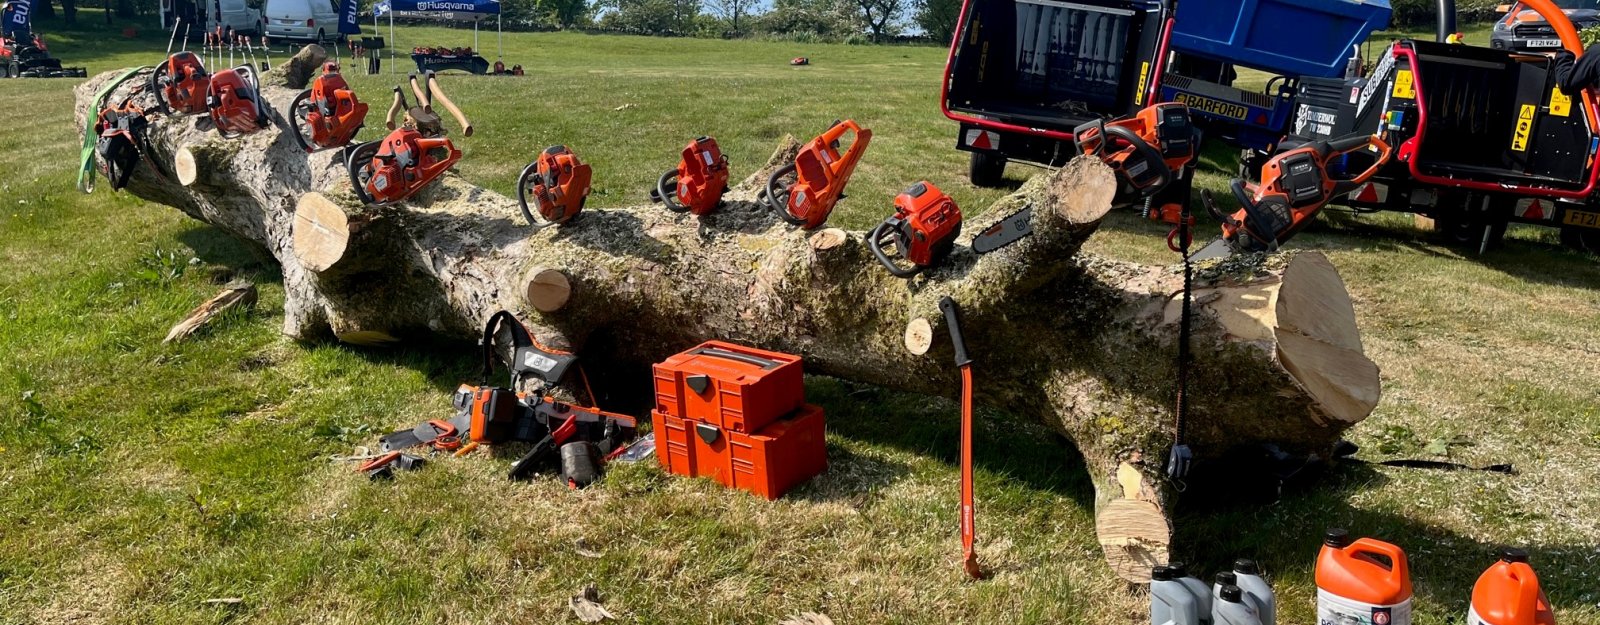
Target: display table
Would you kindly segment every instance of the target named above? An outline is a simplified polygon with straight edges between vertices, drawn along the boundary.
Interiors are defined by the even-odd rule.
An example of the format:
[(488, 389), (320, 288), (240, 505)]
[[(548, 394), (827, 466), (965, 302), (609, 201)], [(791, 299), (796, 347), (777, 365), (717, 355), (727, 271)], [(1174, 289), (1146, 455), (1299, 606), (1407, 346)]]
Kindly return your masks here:
[(414, 52), (412, 56), (419, 72), (434, 71), (461, 70), (477, 74), (486, 74), (491, 64), (476, 53), (461, 55), (446, 53), (436, 53)]

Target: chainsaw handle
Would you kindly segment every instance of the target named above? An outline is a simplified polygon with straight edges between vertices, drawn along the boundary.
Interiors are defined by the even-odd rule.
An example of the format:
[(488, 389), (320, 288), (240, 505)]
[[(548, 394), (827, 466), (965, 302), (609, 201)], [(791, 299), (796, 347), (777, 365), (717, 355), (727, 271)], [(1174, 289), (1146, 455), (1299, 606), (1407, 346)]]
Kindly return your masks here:
[(969, 367), (972, 361), (968, 354), (966, 344), (960, 326), (960, 312), (958, 304), (949, 296), (943, 296), (939, 303), (939, 307), (943, 313), (953, 346), (955, 362), (958, 368)]
[(406, 104), (403, 91), (400, 87), (396, 86), (393, 91), (394, 98), (385, 118), (385, 126), (388, 130), (392, 131), (397, 128), (396, 120), (398, 115), (406, 108)]
[(1231, 190), (1236, 199), (1240, 204), (1241, 208), (1247, 209), (1251, 209), (1255, 207), (1256, 203), (1251, 193), (1247, 190), (1245, 180), (1241, 178), (1232, 179), (1231, 186)]
[[(1378, 173), (1379, 169), (1386, 165), (1393, 152), (1391, 145), (1374, 135), (1370, 136), (1364, 135), (1356, 137), (1338, 141), (1330, 145), (1336, 155), (1347, 154), (1366, 147), (1370, 145), (1377, 148), (1378, 153), (1372, 165), (1356, 176), (1347, 180), (1334, 181), (1332, 195), (1340, 195), (1347, 194), (1355, 190)], [(1338, 150), (1339, 146), (1347, 146), (1359, 139), (1353, 146), (1343, 150)]]
[(434, 72), (430, 71), (427, 74), (427, 84), (428, 90), (451, 114), (457, 122), (463, 129), (463, 136), (468, 137), (472, 136), (474, 130), (472, 125), (457, 106), (452, 102), (442, 89), (437, 80)]
[[(1075, 149), (1078, 153), (1097, 157), (1101, 157), (1105, 147), (1105, 119), (1097, 119), (1077, 126), (1073, 132)], [(1092, 151), (1085, 145), (1092, 141), (1094, 142)]]
[(1160, 173), (1159, 181), (1147, 187), (1138, 187), (1142, 194), (1147, 191), (1151, 194), (1164, 188), (1171, 183), (1173, 175), (1161, 152), (1133, 131), (1123, 126), (1112, 125), (1104, 128), (1107, 138), (1115, 136), (1130, 144), (1138, 154)]
[[(881, 240), (890, 233), (892, 217), (873, 228), (867, 235), (867, 245), (879, 262), (894, 276), (903, 279), (908, 279), (921, 272), (922, 267), (915, 266), (911, 269), (907, 269), (897, 266), (883, 249)], [(900, 254), (904, 255), (905, 251), (901, 250)], [(897, 241), (897, 247), (901, 245)]]

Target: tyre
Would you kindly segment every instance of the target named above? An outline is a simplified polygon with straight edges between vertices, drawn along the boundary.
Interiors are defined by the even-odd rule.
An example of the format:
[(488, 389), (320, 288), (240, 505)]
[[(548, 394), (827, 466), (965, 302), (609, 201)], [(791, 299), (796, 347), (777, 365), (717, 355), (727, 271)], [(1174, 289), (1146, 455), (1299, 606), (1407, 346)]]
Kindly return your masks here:
[(1592, 254), (1600, 254), (1600, 230), (1574, 226), (1562, 226), (1560, 233), (1560, 237), (1562, 244), (1570, 248)]
[(1006, 157), (991, 152), (971, 152), (969, 166), (969, 179), (975, 186), (993, 188), (1002, 186), (1004, 173), (1007, 163)]

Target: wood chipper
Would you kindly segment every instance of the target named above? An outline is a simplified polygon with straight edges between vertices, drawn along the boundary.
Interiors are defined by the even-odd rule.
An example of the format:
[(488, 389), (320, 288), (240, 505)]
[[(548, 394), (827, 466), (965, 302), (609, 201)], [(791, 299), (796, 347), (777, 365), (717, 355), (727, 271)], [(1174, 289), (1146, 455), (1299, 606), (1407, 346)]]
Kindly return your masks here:
[[(1395, 147), (1395, 156), (1369, 181), (1341, 202), (1360, 211), (1404, 211), (1432, 217), (1435, 228), (1454, 241), (1483, 251), (1498, 243), (1510, 222), (1560, 227), (1564, 244), (1600, 252), (1600, 165), (1595, 162), (1600, 140), (1593, 88), (1570, 94), (1559, 88), (1552, 56), (1424, 40), (1399, 40), (1382, 53), (1369, 78), (1346, 81), (1330, 96), (1300, 98), (1298, 116), (1316, 115), (1324, 122), (1297, 128), (1296, 137), (1313, 141), (1354, 133), (1375, 134)], [(1547, 19), (1565, 50), (1579, 56), (1584, 52), (1576, 29), (1559, 6), (1548, 0), (1526, 0), (1521, 4)]]

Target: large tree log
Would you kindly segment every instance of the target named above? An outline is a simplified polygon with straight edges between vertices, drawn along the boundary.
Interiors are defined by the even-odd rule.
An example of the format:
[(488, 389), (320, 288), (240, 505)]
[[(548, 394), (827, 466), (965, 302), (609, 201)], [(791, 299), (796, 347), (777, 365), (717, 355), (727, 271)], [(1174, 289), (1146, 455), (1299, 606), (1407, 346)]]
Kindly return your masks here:
[[(184, 185), (167, 169), (160, 177), (139, 170), (127, 191), (176, 208), (258, 247), (282, 265), (286, 293), (284, 333), (303, 340), (331, 337), (358, 343), (388, 342), (425, 332), (472, 337), (489, 314), (500, 309), (518, 310), (544, 343), (581, 350), (591, 338), (608, 335), (619, 360), (648, 363), (711, 337), (804, 354), (808, 371), (909, 391), (949, 396), (959, 387), (936, 303), (945, 294), (960, 302), (976, 367), (980, 402), (1039, 419), (1076, 442), (1093, 476), (1100, 541), (1116, 573), (1131, 581), (1147, 581), (1150, 566), (1167, 560), (1175, 490), (1162, 475), (1163, 458), (1172, 441), (1173, 367), (1182, 274), (1172, 268), (1118, 262), (1077, 253), (1108, 210), (1114, 183), (1106, 167), (1083, 159), (1032, 181), (968, 225), (965, 239), (943, 266), (909, 282), (878, 269), (859, 232), (794, 230), (757, 203), (756, 181), (795, 153), (791, 139), (763, 169), (732, 190), (721, 212), (699, 219), (653, 207), (590, 209), (566, 225), (531, 233), (513, 200), (470, 184), (453, 173), (402, 207), (362, 207), (353, 196), (337, 150), (306, 155), (297, 148), (280, 116), (277, 128), (230, 142), (185, 119), (157, 118), (150, 131), (152, 160), (166, 169), (183, 153)], [(1241, 446), (1270, 442), (1290, 451), (1325, 454), (1345, 429), (1369, 415), (1379, 396), (1378, 369), (1363, 355), (1349, 297), (1335, 269), (1319, 253), (1245, 258), (1202, 266), (1197, 281), (1189, 440), (1202, 460)], [(965, 246), (972, 234), (1026, 204), (1034, 206), (1033, 237), (981, 258)], [(305, 76), (318, 55), (304, 53), (265, 77), (265, 97), (281, 112), (295, 94), (284, 76)], [(78, 115), (82, 115), (109, 73), (78, 87)]]

